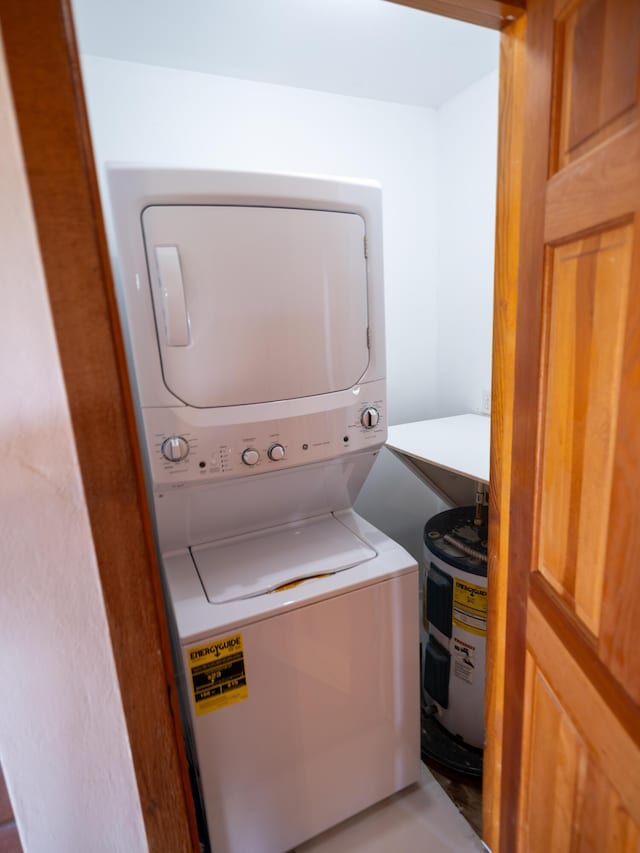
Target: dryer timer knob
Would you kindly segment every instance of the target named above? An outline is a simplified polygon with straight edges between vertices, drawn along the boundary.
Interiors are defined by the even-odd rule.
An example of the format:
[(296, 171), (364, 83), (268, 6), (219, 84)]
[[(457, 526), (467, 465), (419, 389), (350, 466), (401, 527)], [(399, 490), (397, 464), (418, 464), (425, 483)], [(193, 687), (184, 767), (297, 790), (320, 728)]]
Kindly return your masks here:
[(187, 456), (189, 452), (189, 445), (186, 439), (181, 436), (172, 436), (167, 438), (162, 442), (161, 449), (162, 454), (165, 459), (172, 462), (178, 462), (184, 460)]
[(241, 457), (244, 464), (250, 466), (257, 464), (260, 458), (259, 452), (254, 448), (247, 448), (242, 452)]
[(360, 418), (362, 426), (366, 429), (372, 429), (378, 425), (380, 418), (380, 413), (375, 407), (368, 407), (363, 410)]

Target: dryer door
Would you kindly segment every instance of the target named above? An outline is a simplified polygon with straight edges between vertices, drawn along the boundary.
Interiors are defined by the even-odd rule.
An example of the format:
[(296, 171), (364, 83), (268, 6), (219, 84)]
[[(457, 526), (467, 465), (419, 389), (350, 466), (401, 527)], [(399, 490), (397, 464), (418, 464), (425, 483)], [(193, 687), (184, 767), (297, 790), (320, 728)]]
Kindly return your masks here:
[(240, 405), (322, 394), (349, 388), (358, 383), (368, 367), (368, 310), (364, 220), (358, 214), (267, 207), (166, 205), (145, 208), (142, 221), (164, 380), (169, 390), (188, 405), (199, 407)]

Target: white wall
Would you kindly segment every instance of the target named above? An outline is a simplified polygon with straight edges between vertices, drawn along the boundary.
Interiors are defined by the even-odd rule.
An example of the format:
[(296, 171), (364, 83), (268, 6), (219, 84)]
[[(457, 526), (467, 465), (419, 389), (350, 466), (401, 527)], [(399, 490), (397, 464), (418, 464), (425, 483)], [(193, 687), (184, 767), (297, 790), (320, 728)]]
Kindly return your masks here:
[(0, 43), (0, 258), (0, 285), (3, 295), (0, 330), (3, 400), (0, 409), (0, 466), (2, 470), (2, 510), (0, 514), (0, 540), (2, 544), (2, 589), (0, 595), (0, 683), (3, 687), (0, 720), (0, 755), (25, 853), (84, 853), (88, 851), (136, 853), (147, 849), (145, 833), (81, 481), (21, 155)]
[[(435, 129), (437, 142), (435, 151), (436, 193), (436, 267), (434, 280), (417, 281), (417, 288), (431, 288), (435, 282), (437, 298), (434, 312), (420, 316), (423, 335), (436, 338), (436, 388), (425, 384), (429, 400), (429, 413), (405, 419), (417, 420), (423, 417), (443, 417), (482, 410), (485, 394), (491, 390), (491, 366), (498, 102), (498, 70), (486, 75), (445, 103), (436, 113)], [(384, 449), (356, 506), (362, 514), (402, 544), (419, 560), (422, 547), (421, 535), (425, 519), (447, 507)], [(413, 364), (415, 383), (394, 388), (394, 376), (389, 375), (389, 391), (420, 397), (423, 374), (421, 362)], [(386, 317), (401, 337), (404, 314)], [(393, 292), (395, 281), (386, 276), (386, 294)], [(406, 353), (405, 368), (411, 372), (410, 354)], [(394, 341), (389, 341), (388, 354), (393, 355)], [(424, 156), (434, 156), (432, 149), (425, 149)]]
[(498, 72), (493, 71), (448, 101), (438, 111), (437, 131), (438, 213), (437, 250), (438, 254), (437, 297), (437, 395), (439, 416), (445, 416), (481, 410), (483, 389), (491, 388), (491, 360), (496, 173), (497, 155)]
[[(84, 56), (83, 69), (97, 163), (101, 167), (111, 159), (153, 164), (325, 174), (377, 179), (383, 186), (384, 250), (385, 257), (388, 406), (390, 423), (418, 420), (437, 415), (436, 230), (436, 114), (433, 110), (95, 57)], [(420, 528), (427, 516), (438, 510), (440, 503), (385, 450), (380, 456), (358, 502), (357, 509), (417, 555), (420, 550)]]

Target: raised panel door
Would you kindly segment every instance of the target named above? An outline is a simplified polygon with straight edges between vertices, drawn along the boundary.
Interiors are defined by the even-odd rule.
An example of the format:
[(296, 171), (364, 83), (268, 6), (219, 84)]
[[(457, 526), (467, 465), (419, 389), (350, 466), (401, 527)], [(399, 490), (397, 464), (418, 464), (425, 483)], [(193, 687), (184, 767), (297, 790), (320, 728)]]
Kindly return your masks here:
[[(528, 4), (525, 71), (523, 168), (514, 419), (509, 562), (515, 575), (506, 638), (518, 651), (510, 653), (521, 688), (520, 699), (505, 709), (507, 738), (519, 757), (506, 750), (507, 772), (503, 774), (500, 850), (561, 851), (639, 850), (640, 815), (640, 668), (634, 646), (640, 623), (640, 492), (635, 488), (640, 472), (640, 127), (638, 104), (640, 57), (640, 4), (625, 0), (533, 0)], [(516, 782), (518, 802), (508, 788)]]

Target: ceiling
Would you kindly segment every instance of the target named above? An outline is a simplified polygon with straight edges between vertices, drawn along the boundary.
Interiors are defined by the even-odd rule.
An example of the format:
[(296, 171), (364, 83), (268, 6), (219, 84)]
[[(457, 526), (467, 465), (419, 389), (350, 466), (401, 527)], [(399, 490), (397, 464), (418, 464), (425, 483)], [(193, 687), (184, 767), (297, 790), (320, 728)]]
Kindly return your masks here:
[(180, 0), (74, 0), (73, 6), (81, 52), (87, 54), (379, 100), (430, 107), (436, 107), (498, 66), (499, 33), (380, 0)]

